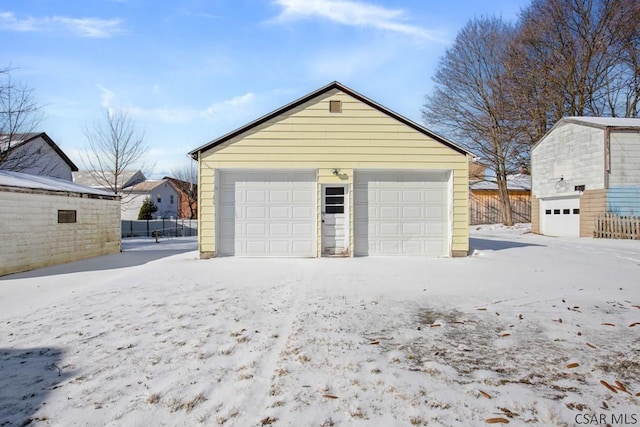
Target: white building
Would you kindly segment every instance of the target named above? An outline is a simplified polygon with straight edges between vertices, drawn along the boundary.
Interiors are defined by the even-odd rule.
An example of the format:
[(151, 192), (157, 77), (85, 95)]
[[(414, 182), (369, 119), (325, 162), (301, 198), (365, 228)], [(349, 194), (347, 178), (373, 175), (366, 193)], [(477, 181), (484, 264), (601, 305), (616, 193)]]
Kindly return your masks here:
[(640, 215), (640, 119), (595, 117), (567, 117), (560, 120), (532, 149), (531, 155), (532, 175), (532, 231), (550, 236), (593, 236), (596, 216), (608, 212), (623, 216)]
[(65, 180), (0, 170), (0, 236), (0, 275), (8, 274), (77, 260), (95, 256), (120, 252), (120, 198), (114, 194), (81, 186)]
[(123, 202), (122, 217), (123, 220), (137, 220), (140, 209), (145, 199), (150, 198), (158, 209), (153, 218), (178, 218), (179, 193), (172, 183), (166, 179), (161, 180), (151, 180), (138, 183), (131, 187), (128, 193), (127, 200)]
[(0, 134), (0, 155), (2, 159), (0, 169), (35, 175), (47, 176), (72, 181), (72, 172), (79, 171), (77, 167), (50, 137), (45, 132), (40, 133), (27, 133), (10, 135)]

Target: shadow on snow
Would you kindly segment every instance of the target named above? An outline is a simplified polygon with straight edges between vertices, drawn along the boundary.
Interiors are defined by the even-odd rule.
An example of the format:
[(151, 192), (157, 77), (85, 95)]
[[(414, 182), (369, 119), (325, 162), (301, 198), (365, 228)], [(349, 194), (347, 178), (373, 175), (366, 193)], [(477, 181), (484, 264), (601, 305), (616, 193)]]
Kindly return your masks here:
[(63, 350), (59, 348), (46, 348), (13, 349), (0, 348), (0, 427), (11, 426), (26, 426), (37, 420), (35, 415), (39, 409), (46, 405), (46, 400), (51, 390), (60, 387), (60, 384), (70, 378), (74, 373), (61, 367)]
[(470, 247), (470, 251), (477, 250), (491, 250), (496, 251), (500, 250), (534, 246), (543, 247), (546, 245), (542, 245), (510, 240), (500, 240), (477, 238), (478, 237), (473, 237), (469, 239)]

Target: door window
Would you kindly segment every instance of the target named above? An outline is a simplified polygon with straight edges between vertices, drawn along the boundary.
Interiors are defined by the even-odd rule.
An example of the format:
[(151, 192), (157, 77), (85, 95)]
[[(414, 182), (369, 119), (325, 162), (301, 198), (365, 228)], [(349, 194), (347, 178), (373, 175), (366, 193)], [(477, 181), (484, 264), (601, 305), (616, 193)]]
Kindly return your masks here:
[(343, 214), (345, 206), (345, 194), (344, 196), (345, 188), (343, 187), (325, 187), (325, 213), (330, 214)]

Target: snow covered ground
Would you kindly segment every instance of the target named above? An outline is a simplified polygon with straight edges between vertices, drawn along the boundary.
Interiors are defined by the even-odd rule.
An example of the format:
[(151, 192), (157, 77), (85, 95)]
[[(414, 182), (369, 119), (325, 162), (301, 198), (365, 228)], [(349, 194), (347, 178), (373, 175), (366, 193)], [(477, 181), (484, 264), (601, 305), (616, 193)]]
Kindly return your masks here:
[(640, 242), (542, 237), (528, 233), (528, 227), (471, 227), (473, 255), (467, 258), (440, 259), (377, 257), (346, 259), (198, 259), (193, 238), (165, 240), (158, 244), (145, 239), (125, 240), (123, 253), (0, 278), (0, 426), (20, 426), (277, 425), (313, 426), (480, 425), (507, 421), (511, 425), (640, 425)]

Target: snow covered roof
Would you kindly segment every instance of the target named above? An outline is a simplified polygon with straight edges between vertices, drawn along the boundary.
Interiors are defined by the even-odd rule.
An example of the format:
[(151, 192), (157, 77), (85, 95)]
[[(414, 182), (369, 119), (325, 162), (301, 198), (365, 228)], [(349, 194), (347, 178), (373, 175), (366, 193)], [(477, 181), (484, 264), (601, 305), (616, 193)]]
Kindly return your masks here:
[(32, 189), (44, 190), (58, 192), (70, 192), (82, 194), (87, 194), (110, 197), (113, 198), (117, 197), (115, 194), (105, 191), (84, 186), (69, 181), (56, 178), (21, 173), (12, 171), (0, 170), (0, 187), (8, 187)]
[[(507, 185), (509, 190), (516, 190), (531, 191), (531, 175), (518, 173), (520, 174), (507, 175)], [(498, 190), (497, 183), (494, 181), (486, 180), (484, 181), (478, 181), (470, 184), (470, 190)]]
[(565, 117), (560, 121), (568, 122), (581, 123), (589, 125), (594, 125), (598, 127), (636, 127), (640, 129), (640, 118), (630, 118), (608, 117)]
[[(108, 181), (113, 181), (113, 173), (109, 171), (99, 171), (97, 174), (95, 171), (83, 170), (73, 172), (73, 179), (75, 183), (94, 188), (104, 188), (104, 186), (95, 179), (93, 175), (104, 176)], [(119, 177), (119, 181), (124, 182), (123, 189), (131, 186), (146, 179), (142, 171), (138, 170), (123, 170)]]

